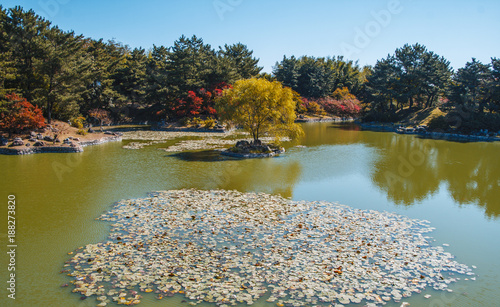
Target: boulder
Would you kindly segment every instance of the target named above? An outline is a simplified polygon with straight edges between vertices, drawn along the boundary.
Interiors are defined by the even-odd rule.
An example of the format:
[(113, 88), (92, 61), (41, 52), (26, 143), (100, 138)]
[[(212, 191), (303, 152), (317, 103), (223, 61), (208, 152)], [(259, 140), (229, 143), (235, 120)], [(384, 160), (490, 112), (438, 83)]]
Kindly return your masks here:
[(52, 142), (55, 140), (50, 136), (45, 136), (44, 135), (43, 140), (48, 142)]
[(8, 144), (8, 139), (6, 139), (2, 137), (0, 137), (0, 146), (7, 146)]
[(14, 138), (13, 142), (12, 142), (11, 146), (20, 146), (24, 145), (24, 143), (21, 138)]
[(250, 145), (250, 143), (248, 141), (244, 140), (239, 140), (241, 141), (237, 141), (236, 146), (237, 147), (243, 148), (251, 146)]
[(41, 140), (43, 139), (43, 135), (39, 133), (36, 135), (36, 139)]
[(42, 141), (38, 141), (34, 143), (33, 146), (37, 147), (44, 146), (45, 146), (44, 142)]
[(32, 144), (29, 143), (26, 143), (25, 146), (28, 147)]
[(29, 142), (36, 142), (37, 139), (33, 137), (30, 137), (29, 140)]
[(32, 138), (36, 138), (36, 136), (37, 134), (33, 131), (30, 132), (30, 137)]
[(57, 143), (61, 143), (61, 140), (58, 138), (56, 138), (54, 142)]

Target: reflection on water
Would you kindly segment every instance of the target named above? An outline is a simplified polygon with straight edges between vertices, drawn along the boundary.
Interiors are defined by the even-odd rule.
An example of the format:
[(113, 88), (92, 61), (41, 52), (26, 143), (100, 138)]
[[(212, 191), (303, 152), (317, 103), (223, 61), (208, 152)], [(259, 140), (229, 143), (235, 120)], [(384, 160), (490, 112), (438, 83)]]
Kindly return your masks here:
[[(51, 306), (79, 306), (78, 297), (58, 285), (69, 282), (66, 275), (58, 274), (68, 257), (67, 253), (85, 244), (102, 241), (108, 234), (110, 225), (94, 219), (108, 210), (113, 202), (123, 199), (144, 197), (147, 192), (183, 188), (238, 190), (244, 192), (265, 192), (298, 199), (339, 201), (350, 206), (378, 210), (402, 209), (439, 224), (438, 235), (451, 235), (445, 240), (451, 240), (458, 235), (456, 253), (466, 257), (471, 249), (469, 263), (488, 268), (477, 282), (478, 290), (469, 285), (470, 298), (482, 302), (474, 305), (494, 306), (498, 301), (497, 293), (500, 271), (496, 257), (500, 253), (497, 235), (499, 230), (496, 218), (500, 215), (500, 167), (498, 157), (500, 143), (461, 143), (422, 139), (412, 136), (359, 130), (355, 125), (342, 125), (330, 123), (303, 124), (306, 135), (302, 140), (283, 144), (288, 152), (282, 157), (266, 159), (236, 159), (221, 157), (212, 151), (172, 154), (157, 150), (166, 144), (158, 144), (137, 150), (123, 150), (121, 142), (88, 147), (80, 154), (44, 154), (25, 156), (0, 156), (0, 189), (4, 198), (9, 194), (16, 194), (16, 239), (20, 242), (17, 258), (19, 265), (18, 283), (21, 294), (15, 303), (20, 306), (39, 306), (41, 301)], [(161, 301), (145, 294), (143, 306), (181, 306), (182, 296)], [(462, 210), (461, 206), (467, 209), (478, 207), (491, 219), (487, 221), (481, 212), (473, 219), (469, 219), (472, 210)], [(422, 306), (426, 301), (421, 296), (408, 300), (413, 306)], [(1, 265), (0, 276), (7, 276), (7, 266)], [(0, 219), (6, 221), (7, 210), (0, 210)], [(0, 254), (0, 262), (7, 263), (7, 253)], [(0, 306), (7, 306), (4, 299), (0, 298)], [(255, 306), (271, 306), (263, 301)], [(470, 301), (455, 305), (469, 306)], [(464, 225), (469, 228), (459, 234)], [(6, 238), (6, 226), (1, 234)], [(83, 302), (96, 305), (88, 299)]]
[(450, 194), (458, 204), (473, 204), (483, 207), (488, 217), (496, 217), (500, 215), (500, 164), (499, 156), (500, 150), (500, 143), (477, 142), (471, 143), (452, 142), (439, 140), (424, 139), (409, 135), (399, 135), (392, 133), (385, 133), (365, 131), (360, 132), (350, 124), (345, 125), (333, 124), (327, 125), (305, 125), (307, 140), (303, 141), (309, 146), (326, 144), (339, 145), (360, 143), (376, 149), (379, 155), (371, 171), (371, 179), (374, 184), (387, 194), (388, 198), (397, 204), (412, 205), (438, 192), (440, 186), (444, 183)]

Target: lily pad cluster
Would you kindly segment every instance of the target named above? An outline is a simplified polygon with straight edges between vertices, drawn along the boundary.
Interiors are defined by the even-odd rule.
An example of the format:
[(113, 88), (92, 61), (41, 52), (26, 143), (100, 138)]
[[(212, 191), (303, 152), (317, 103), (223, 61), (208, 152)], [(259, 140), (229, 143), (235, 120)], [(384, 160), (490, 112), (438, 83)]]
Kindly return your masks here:
[(99, 219), (112, 222), (112, 229), (107, 241), (88, 245), (76, 251), (66, 265), (65, 271), (73, 278), (74, 291), (86, 296), (96, 296), (101, 307), (113, 301), (119, 304), (133, 305), (140, 303), (141, 293), (154, 292), (158, 299), (182, 293), (192, 306), (205, 301), (222, 305), (252, 304), (261, 298), (280, 306), (312, 306), (318, 304), (344, 304), (365, 302), (370, 305), (381, 305), (388, 301), (397, 301), (430, 287), (439, 290), (449, 290), (448, 285), (457, 280), (455, 274), (474, 275), (469, 267), (454, 260), (452, 255), (439, 246), (431, 246), (427, 233), (433, 230), (428, 221), (417, 220), (392, 213), (356, 209), (334, 203), (295, 201), (272, 195), (219, 190), (205, 191), (192, 189), (156, 192), (146, 198), (121, 201)]

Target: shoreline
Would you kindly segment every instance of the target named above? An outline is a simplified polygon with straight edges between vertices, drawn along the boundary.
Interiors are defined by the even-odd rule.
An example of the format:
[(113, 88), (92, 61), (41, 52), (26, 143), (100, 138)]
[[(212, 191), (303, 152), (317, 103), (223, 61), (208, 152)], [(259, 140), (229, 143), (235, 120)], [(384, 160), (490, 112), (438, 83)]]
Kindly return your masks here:
[(20, 146), (9, 148), (0, 148), (0, 154), (5, 155), (25, 155), (43, 153), (76, 153), (84, 151), (83, 147), (102, 144), (114, 141), (122, 141), (122, 136), (118, 135), (112, 136), (106, 136), (98, 139), (86, 141), (81, 141), (73, 146), (48, 146), (32, 147)]
[(297, 118), (295, 121), (295, 123), (303, 123), (322, 122), (351, 122), (356, 121), (352, 118), (346, 119), (330, 117), (323, 117), (325, 118), (317, 117), (310, 117), (306, 118)]
[(456, 141), (479, 142), (491, 142), (500, 141), (500, 138), (495, 136), (491, 136), (469, 135), (456, 133), (434, 132), (428, 132), (430, 131), (422, 132), (398, 132), (398, 128), (394, 126), (390, 126), (377, 123), (371, 124), (358, 123), (360, 127), (366, 130), (384, 132), (391, 132), (399, 134), (417, 135), (422, 138), (439, 140)]
[(231, 152), (227, 150), (224, 150), (219, 153), (222, 155), (232, 157), (243, 159), (260, 158), (265, 158), (277, 156), (281, 154), (285, 153), (285, 149), (281, 147), (281, 150), (273, 151), (269, 153), (237, 153)]

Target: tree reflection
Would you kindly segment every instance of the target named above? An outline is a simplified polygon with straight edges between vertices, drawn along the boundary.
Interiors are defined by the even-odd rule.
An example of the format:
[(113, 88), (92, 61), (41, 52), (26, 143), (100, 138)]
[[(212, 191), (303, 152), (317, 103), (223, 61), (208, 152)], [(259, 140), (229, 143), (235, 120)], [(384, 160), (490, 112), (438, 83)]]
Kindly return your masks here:
[(500, 179), (500, 163), (498, 159), (498, 144), (486, 143), (462, 143), (437, 140), (422, 139), (413, 136), (399, 135), (387, 133), (377, 133), (363, 139), (366, 143), (381, 150), (381, 159), (376, 163), (372, 179), (377, 186), (387, 193), (388, 198), (398, 204), (411, 205), (437, 192), (442, 183), (446, 183), (447, 188), (455, 201), (460, 204), (474, 204), (484, 207), (487, 215), (494, 218), (500, 215), (500, 191), (499, 187)]
[(301, 174), (301, 164), (297, 161), (283, 159), (279, 157), (258, 159), (240, 159), (228, 158), (220, 155), (201, 151), (203, 152), (187, 152), (180, 154), (170, 155), (186, 162), (186, 163), (179, 164), (179, 168), (174, 171), (177, 181), (176, 186), (179, 188), (191, 188), (237, 190), (243, 192), (263, 192), (273, 194), (279, 194), (284, 197), (292, 197), (293, 189)]

